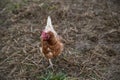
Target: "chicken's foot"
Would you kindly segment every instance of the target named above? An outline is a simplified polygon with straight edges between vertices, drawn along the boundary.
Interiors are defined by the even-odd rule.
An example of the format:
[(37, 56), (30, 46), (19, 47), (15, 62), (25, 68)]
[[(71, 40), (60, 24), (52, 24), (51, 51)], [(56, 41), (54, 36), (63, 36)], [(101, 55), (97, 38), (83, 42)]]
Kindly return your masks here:
[(52, 68), (53, 70), (53, 64), (50, 58), (49, 60), (50, 66), (49, 64), (48, 68)]

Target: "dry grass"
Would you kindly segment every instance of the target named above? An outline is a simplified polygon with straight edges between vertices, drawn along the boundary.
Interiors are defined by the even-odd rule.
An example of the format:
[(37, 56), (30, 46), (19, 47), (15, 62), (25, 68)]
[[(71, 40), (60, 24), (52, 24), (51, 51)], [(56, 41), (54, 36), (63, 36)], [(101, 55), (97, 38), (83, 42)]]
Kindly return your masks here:
[[(105, 74), (108, 70), (109, 65), (111, 64), (111, 60), (120, 52), (119, 47), (120, 49), (120, 29), (119, 24), (120, 26), (120, 20), (118, 12), (120, 8), (116, 4), (113, 6), (114, 3), (109, 1), (103, 0), (104, 1), (96, 0), (88, 1), (80, 0), (82, 1), (77, 0), (73, 1), (71, 0), (67, 1), (43, 0), (34, 0), (29, 1), (25, 0), (25, 2), (16, 2), (8, 8), (6, 7), (5, 6), (6, 10), (1, 13), (5, 13), (7, 12), (9, 13), (6, 20), (1, 23), (0, 38), (1, 36), (0, 42), (1, 40), (0, 49), (1, 47), (0, 54), (0, 79), (4, 80), (42, 80), (41, 78), (43, 77), (56, 75), (61, 72), (65, 78), (62, 80), (101, 80), (105, 79)], [(41, 52), (40, 51), (40, 34), (42, 30), (46, 24), (46, 19), (48, 15), (50, 15), (52, 19), (54, 26), (58, 33), (62, 36), (64, 40), (63, 41), (65, 45), (65, 48), (62, 55), (55, 59), (53, 59), (54, 66), (54, 70), (48, 69), (46, 69), (48, 65), (48, 64), (47, 60), (43, 57)], [(49, 76), (49, 72), (54, 74)], [(117, 9), (113, 9), (116, 8), (117, 6)]]

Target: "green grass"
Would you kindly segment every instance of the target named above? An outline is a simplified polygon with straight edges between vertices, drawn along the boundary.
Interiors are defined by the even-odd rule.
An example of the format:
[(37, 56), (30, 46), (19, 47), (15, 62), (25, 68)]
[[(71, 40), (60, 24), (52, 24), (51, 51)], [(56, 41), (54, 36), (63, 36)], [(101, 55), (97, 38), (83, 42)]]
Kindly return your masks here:
[(66, 74), (62, 73), (59, 73), (55, 74), (51, 72), (48, 72), (46, 75), (42, 76), (37, 76), (37, 80), (68, 80)]

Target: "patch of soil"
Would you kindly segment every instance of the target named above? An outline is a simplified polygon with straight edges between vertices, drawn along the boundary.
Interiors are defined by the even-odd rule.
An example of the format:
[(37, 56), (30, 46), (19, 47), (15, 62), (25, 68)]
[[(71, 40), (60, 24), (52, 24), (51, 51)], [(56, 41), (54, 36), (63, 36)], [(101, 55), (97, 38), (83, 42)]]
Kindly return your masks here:
[[(51, 71), (55, 73), (62, 72), (66, 73), (69, 77), (77, 78), (77, 80), (89, 80), (98, 79), (96, 80), (110, 79), (111, 75), (117, 78), (117, 76), (112, 74), (114, 74), (114, 73), (119, 75), (119, 71), (115, 71), (113, 67), (109, 67), (114, 65), (114, 63), (112, 65), (112, 60), (114, 61), (114, 59), (119, 55), (120, 51), (120, 16), (120, 10), (119, 3), (115, 3), (119, 0), (109, 1), (111, 0), (89, 0), (91, 1), (83, 0), (71, 0), (67, 1), (61, 0), (62, 1), (56, 0), (31, 0), (27, 2), (26, 1), (25, 5), (17, 9), (10, 11), (10, 13), (4, 14), (4, 15), (8, 16), (6, 17), (6, 21), (0, 28), (0, 79), (4, 80), (38, 80), (37, 77), (45, 74), (49, 71)], [(58, 34), (62, 36), (64, 40), (63, 41), (65, 45), (65, 48), (61, 56), (58, 57), (52, 60), (55, 65), (54, 66), (54, 70), (46, 69), (48, 65), (48, 61), (43, 57), (41, 52), (40, 51), (40, 36), (41, 32), (46, 24), (46, 20), (48, 16), (49, 15), (50, 15), (55, 29), (58, 33)], [(120, 68), (118, 63), (118, 65), (116, 65), (118, 69)], [(112, 69), (114, 70), (112, 71), (108, 72)], [(21, 2), (16, 2), (19, 3), (23, 3)], [(118, 59), (115, 60), (116, 61), (118, 61)]]

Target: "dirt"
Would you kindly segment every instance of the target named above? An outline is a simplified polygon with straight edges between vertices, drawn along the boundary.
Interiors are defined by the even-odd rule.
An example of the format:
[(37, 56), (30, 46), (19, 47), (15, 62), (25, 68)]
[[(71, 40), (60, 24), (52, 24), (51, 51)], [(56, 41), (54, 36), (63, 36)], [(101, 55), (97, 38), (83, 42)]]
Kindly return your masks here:
[[(50, 71), (56, 73), (62, 72), (72, 79), (75, 78), (75, 80), (119, 80), (120, 68), (119, 60), (120, 50), (120, 1), (118, 0), (89, 0), (71, 0), (67, 1), (61, 0), (32, 0), (23, 2), (15, 0), (11, 0), (16, 5), (10, 5), (10, 2), (5, 2), (5, 5), (1, 6), (0, 11), (0, 43), (1, 41), (0, 48), (0, 80), (39, 80), (38, 77), (44, 75)], [(53, 24), (55, 29), (63, 38), (63, 42), (65, 46), (64, 50), (60, 56), (52, 60), (54, 64), (54, 70), (48, 69), (47, 70), (48, 62), (42, 55), (40, 51), (40, 36), (41, 32), (46, 24), (46, 20), (48, 16), (51, 16)]]

